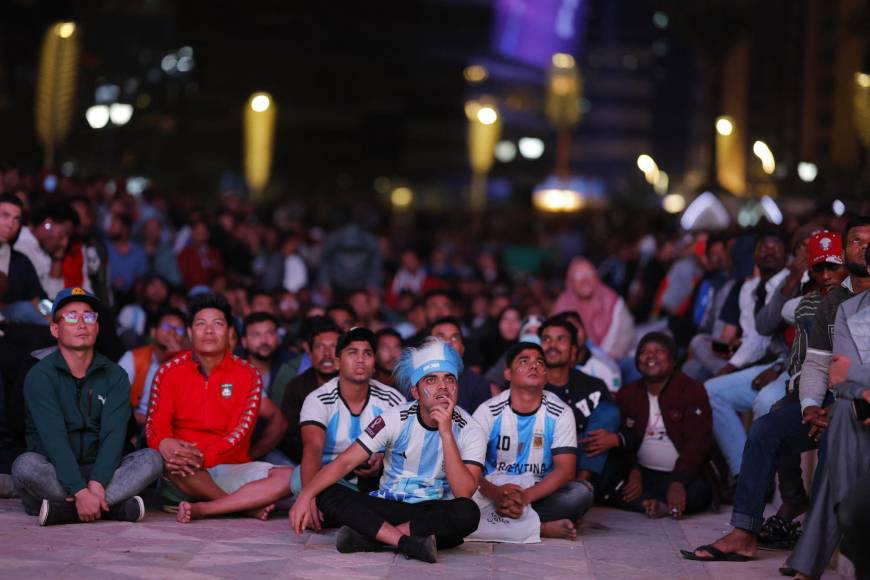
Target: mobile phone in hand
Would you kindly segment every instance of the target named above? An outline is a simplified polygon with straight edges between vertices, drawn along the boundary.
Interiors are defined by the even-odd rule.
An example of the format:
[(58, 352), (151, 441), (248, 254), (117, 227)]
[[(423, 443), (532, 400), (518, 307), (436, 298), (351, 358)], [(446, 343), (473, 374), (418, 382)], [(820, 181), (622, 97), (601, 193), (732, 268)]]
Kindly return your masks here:
[(713, 352), (723, 354), (727, 354), (731, 353), (731, 346), (727, 343), (722, 342), (714, 340), (712, 343), (712, 348)]
[(870, 419), (870, 403), (863, 399), (855, 399), (853, 402), (854, 409), (858, 420), (859, 421), (863, 422)]

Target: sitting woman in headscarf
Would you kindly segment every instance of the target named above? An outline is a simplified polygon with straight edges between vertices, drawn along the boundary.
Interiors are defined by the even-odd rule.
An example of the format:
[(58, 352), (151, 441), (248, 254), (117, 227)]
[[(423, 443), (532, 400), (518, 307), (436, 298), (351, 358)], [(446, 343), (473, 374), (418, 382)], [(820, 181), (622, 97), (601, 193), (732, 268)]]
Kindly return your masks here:
[(566, 287), (557, 300), (552, 310), (552, 314), (568, 311), (577, 312), (582, 318), (590, 340), (614, 359), (620, 359), (627, 356), (634, 342), (635, 330), (634, 320), (624, 300), (601, 281), (594, 266), (586, 258), (576, 257), (570, 263), (566, 276)]

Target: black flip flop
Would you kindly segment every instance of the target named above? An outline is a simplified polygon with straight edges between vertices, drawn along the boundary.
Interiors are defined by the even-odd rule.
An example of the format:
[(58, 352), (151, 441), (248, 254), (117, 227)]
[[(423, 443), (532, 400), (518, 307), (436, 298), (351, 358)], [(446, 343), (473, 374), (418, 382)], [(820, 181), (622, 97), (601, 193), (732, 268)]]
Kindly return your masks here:
[[(752, 560), (752, 558), (736, 553), (726, 553), (718, 549), (711, 545), (704, 545), (697, 548), (693, 551), (681, 550), (681, 554), (685, 559), (704, 562), (714, 562), (718, 561), (733, 562), (744, 562)], [(699, 556), (694, 553), (700, 550), (708, 552), (711, 556), (707, 557)]]

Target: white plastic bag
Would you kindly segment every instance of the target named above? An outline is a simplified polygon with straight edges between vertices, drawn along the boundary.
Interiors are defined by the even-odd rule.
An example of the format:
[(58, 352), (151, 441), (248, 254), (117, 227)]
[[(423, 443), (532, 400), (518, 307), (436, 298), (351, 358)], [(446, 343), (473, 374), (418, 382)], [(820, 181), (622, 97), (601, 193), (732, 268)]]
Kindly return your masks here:
[[(540, 543), (540, 519), (537, 513), (529, 506), (525, 506), (522, 515), (516, 519), (509, 518), (502, 516), (497, 513), (495, 504), (489, 499), (483, 496), (478, 489), (472, 498), (477, 504), (481, 512), (481, 518), (477, 531), (464, 539), (471, 541), (509, 543)], [(528, 473), (513, 476), (500, 473), (494, 473), (487, 477), (488, 481), (494, 485), (514, 484), (525, 489), (535, 485), (534, 475)]]

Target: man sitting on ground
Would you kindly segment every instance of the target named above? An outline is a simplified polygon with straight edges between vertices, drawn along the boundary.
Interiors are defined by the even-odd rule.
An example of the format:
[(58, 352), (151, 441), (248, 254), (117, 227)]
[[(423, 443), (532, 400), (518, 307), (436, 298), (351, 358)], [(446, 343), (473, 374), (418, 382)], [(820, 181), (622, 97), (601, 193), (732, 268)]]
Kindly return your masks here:
[(554, 394), (545, 390), (546, 366), (543, 349), (536, 344), (521, 342), (508, 350), (504, 375), (510, 388), (481, 405), (473, 416), (483, 429), (488, 439), (485, 469), (486, 476), (498, 472), (514, 475), (533, 472), (537, 484), (525, 489), (513, 484), (495, 485), (483, 478), (480, 483), (481, 494), (493, 501), (503, 517), (518, 518), (529, 504), (541, 518), (541, 537), (575, 539), (577, 523), (593, 503), (593, 492), (589, 483), (575, 480), (577, 438), (573, 416), (567, 406)]
[(612, 401), (610, 393), (603, 381), (585, 374), (575, 368), (579, 346), (576, 327), (563, 317), (555, 316), (544, 321), (538, 330), (547, 368), (546, 390), (556, 395), (566, 404), (572, 408), (579, 445), (577, 452), (577, 478), (597, 486), (608, 459), (608, 452), (598, 444), (604, 439), (616, 437), (619, 427), (619, 410)]
[(201, 294), (189, 302), (192, 351), (173, 358), (159, 369), (153, 383), (146, 432), (149, 446), (160, 451), (165, 463), (164, 476), (173, 487), (196, 502), (183, 501), (178, 505), (178, 522), (187, 523), (193, 519), (245, 511), (264, 521), (274, 507), (274, 502), (289, 495), (289, 479), (293, 469), (277, 467), (265, 462), (252, 462), (249, 453), (250, 440), (259, 409), (262, 390), (260, 375), (253, 366), (231, 354), (228, 339), (232, 316), (229, 304), (221, 295)]
[(288, 426), (287, 421), (280, 409), (270, 396), (271, 381), (278, 373), (277, 352), (279, 348), (278, 332), (279, 324), (275, 316), (266, 312), (253, 312), (243, 320), (242, 346), (248, 354), (247, 361), (259, 371), (264, 386), (257, 423), (249, 452), (252, 459), (256, 460), (260, 459), (275, 464), (286, 465), (285, 457), (276, 448), (283, 438)]
[[(339, 366), (339, 374), (306, 397), (300, 415), (303, 446), (302, 460), (291, 481), (291, 491), (297, 496), (321, 468), (334, 460), (360, 437), (363, 428), (387, 410), (404, 404), (405, 400), (398, 391), (372, 379), (374, 368), (375, 349), (374, 334), (370, 329), (357, 327), (350, 330), (339, 339), (335, 351)], [(343, 482), (354, 490), (365, 484), (357, 479), (377, 477), (382, 464), (383, 455), (375, 452), (365, 464), (357, 466), (352, 475)], [(318, 518), (311, 522), (313, 529), (319, 531), (324, 520)], [(319, 515), (314, 506), (312, 498), (312, 513)]]
[(671, 336), (658, 332), (650, 332), (642, 338), (637, 349), (637, 367), (643, 378), (627, 385), (617, 393), (616, 398), (623, 420), (623, 429), (616, 442), (626, 450), (628, 476), (622, 489), (616, 492), (616, 505), (631, 511), (643, 512), (652, 519), (669, 515), (679, 519), (684, 513), (700, 512), (710, 505), (713, 488), (703, 475), (712, 447), (712, 413), (704, 386), (676, 369), (676, 346)]
[[(337, 375), (338, 370), (335, 356), (336, 346), (342, 332), (330, 317), (322, 316), (315, 316), (308, 321), (304, 347), (305, 351), (310, 357), (311, 367), (295, 377), (286, 384), (280, 402), (281, 410), (288, 421), (288, 425), (284, 438), (279, 447), (280, 452), (285, 456), (289, 465), (297, 466), (301, 462), (303, 449), (300, 422), (300, 414), (306, 396)], [(289, 364), (284, 364), (279, 374), (284, 374)]]
[(17, 458), (12, 467), (13, 482), (28, 514), (37, 516), (40, 525), (95, 521), (101, 518), (134, 522), (145, 516), (145, 504), (137, 494), (158, 477), (162, 468), (160, 456), (152, 450), (144, 449), (122, 457), (130, 411), (129, 380), (121, 368), (93, 349), (99, 330), (95, 308), (100, 301), (82, 288), (74, 287), (60, 291), (53, 302), (50, 330), (58, 342), (58, 349), (35, 365), (25, 378), (24, 393), (27, 412), (26, 438), (28, 451)]
[[(336, 546), (339, 552), (378, 551), (386, 545), (397, 547), (402, 554), (429, 562), (436, 562), (437, 550), (462, 544), (464, 538), (476, 530), (480, 516), (479, 508), (470, 498), (477, 489), (486, 449), (485, 435), (476, 422), (456, 405), (462, 362), (455, 350), (437, 339), (428, 339), (421, 348), (405, 350), (396, 369), (398, 385), (411, 385), (414, 402), (387, 411), (369, 424), (358, 440), (316, 475), (303, 489), (289, 516), (292, 527), (298, 535), (318, 516), (317, 508), (329, 519), (345, 524), (336, 537)], [(378, 490), (367, 496), (336, 483), (375, 453), (384, 451), (384, 472)]]

